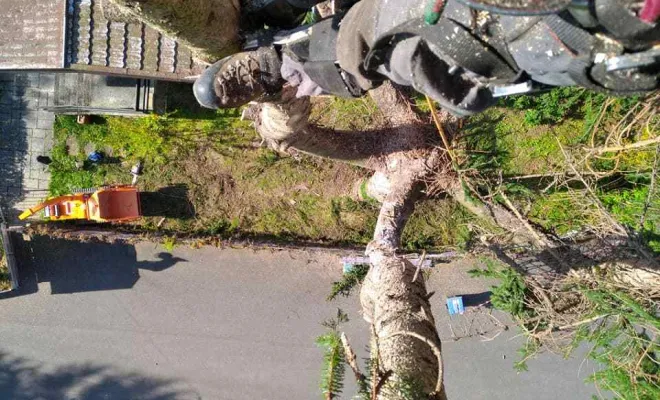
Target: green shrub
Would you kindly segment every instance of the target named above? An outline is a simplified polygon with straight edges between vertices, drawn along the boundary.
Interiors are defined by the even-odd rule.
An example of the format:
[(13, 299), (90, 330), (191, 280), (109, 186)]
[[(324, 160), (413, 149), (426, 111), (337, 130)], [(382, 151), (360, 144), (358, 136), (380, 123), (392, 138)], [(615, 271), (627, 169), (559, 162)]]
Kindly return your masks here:
[(573, 112), (591, 95), (583, 89), (571, 87), (559, 87), (538, 95), (516, 96), (503, 99), (501, 103), (504, 106), (516, 109), (525, 110), (524, 122), (531, 126), (537, 126), (543, 124), (553, 124), (559, 122), (568, 116)]
[[(606, 274), (582, 282), (569, 278), (560, 285), (554, 285), (553, 297), (556, 304), (561, 302), (561, 295), (581, 305), (578, 311), (569, 309), (569, 313), (579, 311), (579, 315), (566, 315), (578, 321), (571, 332), (564, 316), (557, 316), (561, 311), (554, 309), (549, 313), (543, 300), (539, 298), (535, 291), (529, 289), (523, 277), (512, 269), (485, 258), (486, 269), (477, 269), (469, 272), (474, 276), (500, 279), (500, 283), (492, 288), (491, 301), (494, 307), (512, 314), (523, 327), (523, 332), (527, 337), (519, 353), (522, 359), (513, 365), (519, 371), (527, 370), (526, 361), (536, 355), (544, 344), (558, 345), (552, 333), (561, 330), (572, 339), (569, 345), (562, 347), (567, 357), (583, 342), (592, 346), (588, 356), (599, 363), (601, 368), (586, 380), (616, 394), (617, 398), (635, 400), (650, 400), (660, 398), (660, 321), (657, 304), (635, 290), (608, 284)], [(536, 287), (536, 291), (547, 290)]]
[(485, 265), (486, 269), (474, 269), (467, 272), (473, 277), (479, 277), (492, 278), (500, 280), (499, 285), (491, 287), (492, 291), (490, 300), (494, 307), (507, 312), (515, 317), (521, 318), (529, 316), (530, 310), (525, 307), (525, 297), (527, 294), (527, 289), (523, 277), (518, 273), (512, 269), (504, 266), (488, 258), (482, 258), (481, 260)]

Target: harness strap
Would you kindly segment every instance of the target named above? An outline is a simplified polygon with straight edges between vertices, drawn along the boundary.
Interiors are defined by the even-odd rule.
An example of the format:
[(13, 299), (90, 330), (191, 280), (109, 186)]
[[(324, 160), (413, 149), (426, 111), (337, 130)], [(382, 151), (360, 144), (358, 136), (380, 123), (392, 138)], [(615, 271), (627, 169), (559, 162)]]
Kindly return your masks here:
[(353, 81), (351, 77), (343, 72), (336, 63), (337, 56), (336, 52), (339, 23), (341, 15), (337, 15), (332, 18), (329, 18), (314, 25), (309, 40), (307, 58), (303, 64), (303, 68), (306, 74), (317, 84), (327, 92), (343, 97), (357, 97), (362, 95), (362, 91)]
[(543, 20), (561, 42), (574, 52), (574, 56), (569, 64), (567, 72), (572, 79), (579, 85), (595, 91), (618, 95), (628, 95), (652, 89), (657, 86), (657, 80), (654, 76), (635, 71), (635, 81), (633, 82), (631, 76), (617, 71), (610, 73), (605, 72), (605, 63), (594, 64), (594, 56), (600, 44), (592, 35), (580, 28), (573, 25), (558, 15), (547, 15)]
[(545, 16), (543, 19), (546, 24), (555, 34), (559, 39), (563, 43), (576, 53), (583, 55), (591, 55), (592, 50), (595, 43), (594, 37), (590, 34), (582, 29), (571, 24), (556, 14)]
[(512, 79), (517, 76), (516, 70), (506, 62), (496, 49), (479, 40), (460, 24), (447, 18), (440, 18), (435, 25), (427, 25), (422, 18), (409, 21), (398, 26), (391, 30), (374, 43), (371, 50), (365, 59), (364, 65), (366, 70), (373, 70), (386, 62), (388, 52), (398, 43), (409, 38), (418, 37), (450, 59), (457, 65), (487, 78)]
[(597, 19), (615, 38), (630, 41), (637, 41), (630, 44), (642, 45), (651, 43), (660, 39), (660, 24), (645, 22), (633, 14), (618, 0), (595, 0), (595, 12)]
[(559, 16), (554, 14), (544, 17), (544, 21), (550, 29), (554, 32), (558, 39), (574, 52), (574, 56), (568, 66), (568, 74), (579, 85), (598, 92), (606, 92), (606, 89), (591, 79), (589, 73), (592, 63), (592, 52), (595, 40), (589, 33), (571, 24)]

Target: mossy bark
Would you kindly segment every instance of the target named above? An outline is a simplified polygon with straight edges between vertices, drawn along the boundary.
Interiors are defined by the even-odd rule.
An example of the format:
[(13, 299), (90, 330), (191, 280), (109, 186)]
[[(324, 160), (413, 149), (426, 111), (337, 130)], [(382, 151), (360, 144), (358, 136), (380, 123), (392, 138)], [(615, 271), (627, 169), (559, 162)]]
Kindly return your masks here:
[(366, 249), (372, 265), (362, 285), (360, 296), (364, 319), (373, 325), (378, 344), (381, 372), (392, 371), (392, 375), (379, 394), (379, 399), (405, 399), (403, 388), (428, 395), (435, 399), (446, 399), (442, 374), (441, 346), (423, 277), (415, 278), (417, 267), (395, 253), (400, 244), (401, 234), (417, 200), (421, 195), (420, 179), (427, 171), (404, 167), (406, 173), (397, 172), (389, 192), (382, 205), (372, 241)]

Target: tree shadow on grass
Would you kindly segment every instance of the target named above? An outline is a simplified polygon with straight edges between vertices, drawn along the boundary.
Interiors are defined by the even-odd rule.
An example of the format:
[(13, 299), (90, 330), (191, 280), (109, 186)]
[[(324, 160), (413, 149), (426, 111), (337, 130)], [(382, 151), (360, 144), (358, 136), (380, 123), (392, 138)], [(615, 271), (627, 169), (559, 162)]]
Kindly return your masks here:
[(44, 399), (55, 400), (129, 399), (152, 400), (169, 400), (185, 398), (199, 398), (198, 394), (182, 389), (184, 383), (178, 380), (150, 377), (134, 372), (121, 371), (111, 366), (89, 363), (64, 365), (52, 370), (47, 370), (36, 361), (14, 356), (0, 350), (0, 398), (18, 400)]
[(505, 117), (502, 115), (497, 115), (489, 113), (485, 113), (474, 117), (469, 120), (463, 129), (459, 140), (467, 157), (462, 166), (463, 169), (475, 169), (482, 173), (497, 173), (510, 158), (509, 152), (500, 145), (497, 130), (498, 123)]
[(195, 208), (188, 196), (188, 187), (184, 184), (178, 184), (158, 189), (153, 192), (140, 192), (140, 200), (143, 217), (161, 217), (183, 219), (192, 219), (195, 215)]

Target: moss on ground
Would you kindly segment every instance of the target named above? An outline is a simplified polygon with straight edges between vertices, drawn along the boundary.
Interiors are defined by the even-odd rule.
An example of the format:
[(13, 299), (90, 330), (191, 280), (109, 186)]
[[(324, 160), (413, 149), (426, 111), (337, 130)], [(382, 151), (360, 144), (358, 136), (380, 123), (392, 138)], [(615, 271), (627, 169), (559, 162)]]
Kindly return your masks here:
[[(72, 117), (57, 117), (50, 192), (55, 195), (67, 193), (76, 188), (131, 182), (130, 167), (139, 160), (145, 161), (145, 173), (140, 179), (140, 189), (154, 194), (157, 205), (151, 214), (135, 224), (140, 229), (220, 235), (262, 236), (364, 245), (370, 240), (378, 213), (377, 204), (355, 201), (356, 182), (369, 174), (358, 168), (305, 156), (287, 157), (258, 146), (260, 141), (251, 126), (240, 121), (238, 111), (232, 110), (213, 114), (154, 116), (134, 119), (114, 117), (99, 119), (89, 125), (78, 125)], [(520, 180), (511, 177), (550, 174), (569, 171), (562, 148), (577, 156), (583, 147), (603, 140), (603, 132), (611, 131), (635, 103), (628, 99), (609, 102), (606, 117), (599, 117), (607, 98), (574, 89), (560, 89), (538, 96), (512, 99), (469, 119), (455, 141), (466, 173), (489, 177), (503, 177), (503, 188), (530, 220), (549, 232), (564, 235), (602, 222), (602, 215), (593, 204), (584, 204), (585, 192), (556, 186), (548, 188), (548, 179)], [(607, 157), (594, 159), (590, 167), (597, 171), (610, 171), (615, 167), (619, 173), (597, 184), (598, 197), (617, 220), (641, 233), (655, 247), (660, 235), (660, 196), (653, 196), (643, 228), (638, 226), (648, 194), (649, 170), (653, 163), (655, 153), (647, 150), (622, 153), (616, 161)], [(411, 249), (469, 246), (475, 232), (491, 231), (461, 207), (446, 199), (430, 199), (420, 203), (404, 231), (404, 248)], [(369, 97), (360, 99), (315, 98), (311, 119), (321, 125), (347, 130), (377, 129), (385, 120)], [(89, 150), (103, 151), (110, 162), (97, 166), (84, 161)], [(654, 137), (658, 134), (647, 126), (636, 139)], [(591, 129), (597, 121), (600, 127), (594, 134)]]
[[(488, 189), (493, 190), (494, 182), (503, 178), (501, 188), (514, 199), (530, 220), (549, 232), (564, 235), (589, 227), (598, 229), (604, 222), (602, 213), (594, 200), (586, 201), (588, 194), (578, 181), (569, 186), (553, 184), (553, 174), (572, 172), (562, 149), (567, 153), (578, 170), (592, 177), (601, 173), (601, 179), (589, 178), (597, 198), (619, 223), (641, 234), (655, 251), (660, 250), (660, 198), (657, 187), (654, 194), (649, 196), (650, 173), (655, 159), (656, 148), (652, 146), (638, 150), (592, 157), (588, 163), (583, 163), (587, 148), (608, 144), (608, 136), (621, 127), (622, 121), (626, 119), (625, 124), (632, 123), (634, 118), (627, 114), (640, 100), (639, 98), (611, 99), (599, 94), (592, 94), (580, 89), (560, 88), (538, 96), (516, 97), (502, 101), (499, 106), (470, 118), (457, 141), (463, 160), (462, 167), (468, 172), (486, 177)], [(637, 127), (624, 139), (637, 141), (658, 137), (656, 117), (655, 122)], [(529, 175), (548, 175), (544, 178), (517, 179)], [(643, 228), (640, 224), (642, 212), (646, 215)]]
[[(173, 233), (196, 233), (224, 236), (262, 236), (286, 240), (292, 239), (363, 245), (371, 240), (379, 209), (376, 203), (356, 201), (356, 183), (369, 173), (356, 167), (300, 155), (295, 157), (282, 156), (258, 145), (260, 141), (253, 129), (239, 120), (237, 111), (229, 111), (203, 117), (170, 115), (166, 117), (151, 116), (140, 119), (113, 117), (95, 120), (91, 125), (78, 125), (73, 117), (59, 116), (56, 121), (50, 191), (52, 195), (66, 194), (75, 189), (131, 182), (130, 168), (139, 160), (145, 161), (144, 175), (138, 180), (141, 190), (155, 195), (143, 195), (143, 203), (147, 201), (148, 216), (135, 223), (134, 228), (149, 230), (162, 230)], [(451, 201), (435, 199), (422, 202), (403, 235), (407, 249), (454, 247), (462, 247), (469, 243), (471, 218)], [(354, 100), (334, 99), (316, 99), (313, 116), (320, 124), (355, 130), (377, 126), (383, 122), (371, 99)], [(107, 162), (96, 165), (86, 161), (87, 153), (93, 150), (104, 152)]]

